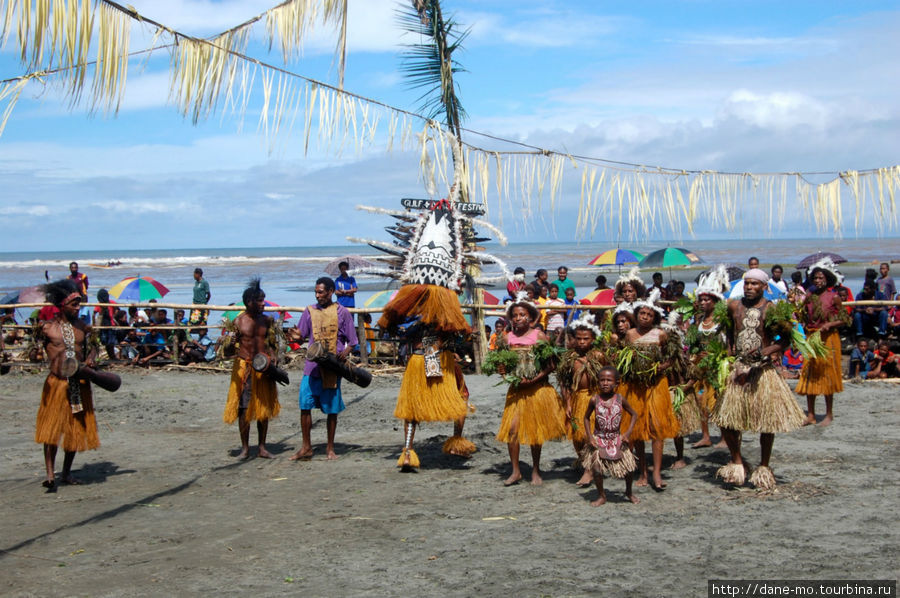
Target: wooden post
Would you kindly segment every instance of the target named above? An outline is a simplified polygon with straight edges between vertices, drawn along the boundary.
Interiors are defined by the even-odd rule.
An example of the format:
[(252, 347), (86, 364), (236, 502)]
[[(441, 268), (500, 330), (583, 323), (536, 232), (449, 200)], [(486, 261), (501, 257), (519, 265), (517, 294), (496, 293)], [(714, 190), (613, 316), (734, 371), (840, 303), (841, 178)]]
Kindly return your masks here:
[(473, 309), (473, 326), (477, 326), (473, 347), (473, 351), (475, 362), (475, 371), (478, 375), (482, 373), (482, 364), (486, 355), (488, 343), (484, 328), (485, 324), (485, 312), (481, 306), (484, 302), (484, 290), (481, 288), (475, 288), (475, 304), (480, 306)]
[(357, 333), (360, 349), (360, 360), (363, 365), (368, 365), (368, 344), (366, 336), (366, 330), (364, 321), (361, 314), (357, 314)]

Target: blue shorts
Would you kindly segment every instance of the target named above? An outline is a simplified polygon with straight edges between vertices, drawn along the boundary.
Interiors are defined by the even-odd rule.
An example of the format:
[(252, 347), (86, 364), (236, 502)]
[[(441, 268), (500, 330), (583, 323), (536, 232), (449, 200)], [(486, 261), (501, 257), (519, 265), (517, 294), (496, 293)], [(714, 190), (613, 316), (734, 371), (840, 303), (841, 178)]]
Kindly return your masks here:
[(341, 381), (338, 377), (336, 389), (324, 389), (321, 377), (304, 376), (301, 382), (299, 394), (299, 408), (302, 410), (310, 410), (316, 407), (326, 414), (335, 414), (339, 413), (345, 409), (340, 388)]

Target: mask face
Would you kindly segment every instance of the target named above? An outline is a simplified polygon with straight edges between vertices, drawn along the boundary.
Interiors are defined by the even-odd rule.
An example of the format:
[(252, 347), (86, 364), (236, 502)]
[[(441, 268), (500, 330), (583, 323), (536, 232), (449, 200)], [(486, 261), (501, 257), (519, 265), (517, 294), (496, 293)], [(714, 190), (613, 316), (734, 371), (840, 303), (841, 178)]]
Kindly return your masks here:
[(422, 222), (420, 232), (415, 241), (414, 253), (410, 263), (410, 281), (414, 284), (426, 284), (455, 288), (461, 267), (460, 253), (458, 245), (456, 221), (452, 212), (441, 207), (429, 212)]

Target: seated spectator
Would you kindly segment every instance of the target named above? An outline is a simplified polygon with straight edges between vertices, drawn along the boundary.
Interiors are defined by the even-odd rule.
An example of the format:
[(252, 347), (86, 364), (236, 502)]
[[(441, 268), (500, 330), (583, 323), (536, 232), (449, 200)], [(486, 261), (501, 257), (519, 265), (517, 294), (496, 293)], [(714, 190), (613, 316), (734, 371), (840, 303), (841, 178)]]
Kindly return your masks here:
[(792, 379), (794, 378), (798, 378), (803, 365), (803, 355), (791, 346), (784, 353), (782, 357), (782, 365), (783, 369), (782, 373), (783, 377)]
[[(170, 331), (180, 345), (190, 341), (189, 332), (185, 329), (178, 329)], [(187, 326), (187, 319), (185, 316), (185, 310), (181, 309), (176, 309), (174, 312), (173, 323), (177, 326)]]
[(190, 340), (184, 345), (179, 363), (185, 365), (192, 363), (207, 363), (213, 361), (216, 356), (216, 351), (215, 344), (208, 335), (208, 330), (204, 328), (196, 329), (199, 338), (196, 341)]
[(138, 330), (132, 328), (132, 329), (125, 331), (123, 337), (120, 341), (119, 346), (119, 352), (120, 358), (130, 360), (133, 364), (140, 355), (141, 336), (139, 335)]
[[(854, 308), (853, 319), (854, 331), (857, 337), (864, 336), (868, 328), (875, 328), (878, 338), (884, 338), (887, 333), (887, 328), (888, 312), (883, 306), (857, 306)], [(874, 281), (867, 281), (856, 299), (858, 301), (884, 300), (884, 296), (877, 290), (877, 286)]]
[(866, 379), (870, 371), (875, 357), (873, 352), (869, 348), (868, 340), (864, 338), (859, 338), (850, 355), (849, 371), (848, 374), (851, 379), (858, 378)]
[[(24, 330), (13, 328), (9, 328), (4, 331), (5, 332), (3, 340), (5, 344), (15, 344), (24, 339)], [(8, 308), (3, 310), (3, 312), (0, 316), (0, 322), (5, 326), (16, 326), (17, 324), (15, 317), (15, 308)]]
[(143, 325), (150, 323), (150, 318), (144, 310), (139, 309), (133, 305), (128, 306), (129, 325), (139, 328)]
[[(141, 357), (132, 360), (132, 364), (143, 365), (147, 365), (152, 360), (160, 357), (165, 358), (169, 358), (169, 350), (167, 344), (167, 336), (164, 330), (153, 327), (151, 327), (144, 336), (139, 347)], [(168, 321), (166, 309), (157, 309), (155, 315), (157, 325), (165, 325), (172, 322)]]
[(853, 307), (845, 304), (849, 301), (851, 301), (850, 296), (849, 289), (842, 285), (839, 286), (835, 287), (835, 289), (842, 302), (846, 311), (852, 318), (853, 311)]
[(881, 341), (875, 353), (872, 367), (867, 379), (890, 378), (895, 378), (900, 377), (900, 366), (897, 365), (900, 360), (897, 355), (890, 351), (889, 344), (885, 341)]
[(887, 325), (889, 334), (895, 335), (900, 335), (900, 306), (893, 306), (888, 311), (888, 318)]

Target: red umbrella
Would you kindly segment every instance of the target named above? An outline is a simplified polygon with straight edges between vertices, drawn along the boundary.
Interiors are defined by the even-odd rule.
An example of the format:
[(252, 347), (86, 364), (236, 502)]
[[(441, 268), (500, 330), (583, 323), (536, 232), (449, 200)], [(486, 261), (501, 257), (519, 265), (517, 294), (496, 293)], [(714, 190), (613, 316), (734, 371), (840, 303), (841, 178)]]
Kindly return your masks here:
[(605, 289), (601, 290), (594, 290), (589, 293), (579, 301), (584, 305), (607, 306), (613, 306), (616, 304), (614, 299), (615, 291), (614, 289)]

